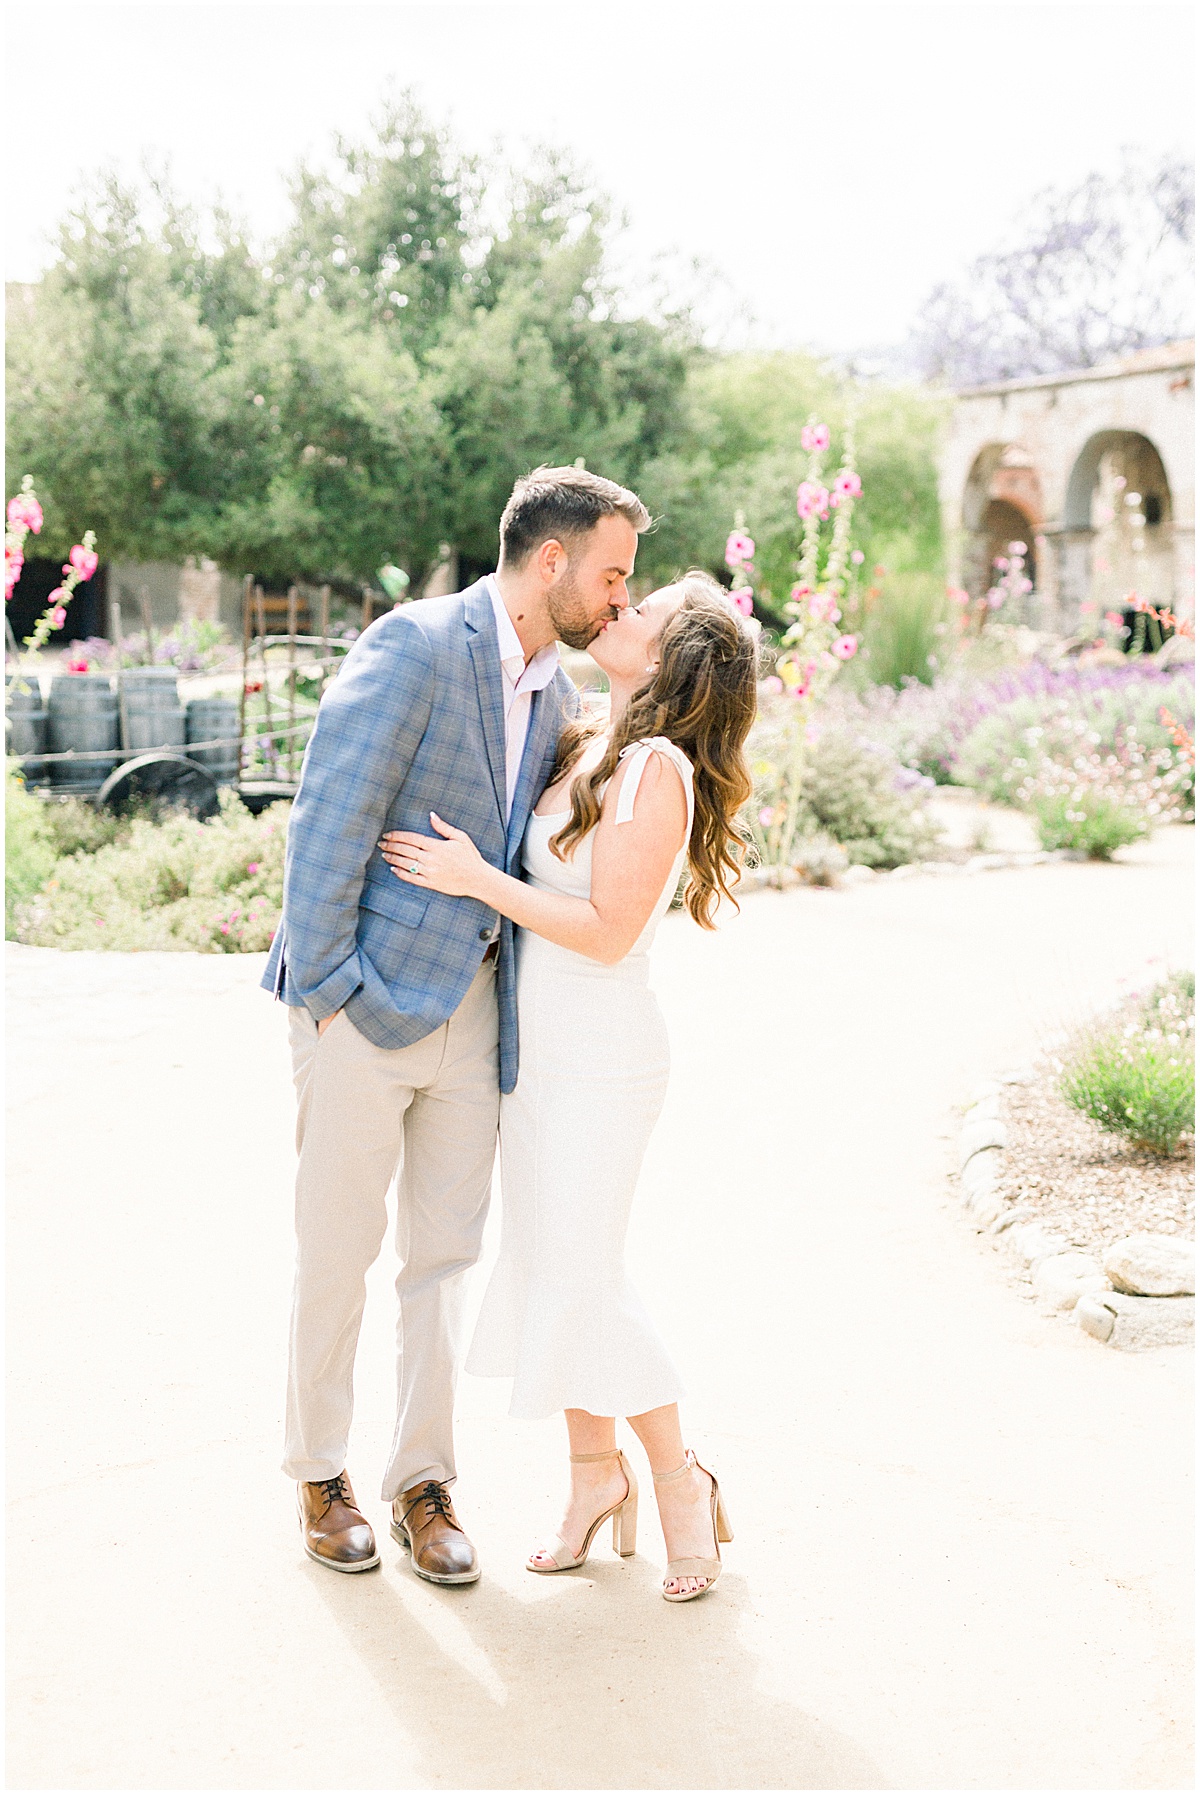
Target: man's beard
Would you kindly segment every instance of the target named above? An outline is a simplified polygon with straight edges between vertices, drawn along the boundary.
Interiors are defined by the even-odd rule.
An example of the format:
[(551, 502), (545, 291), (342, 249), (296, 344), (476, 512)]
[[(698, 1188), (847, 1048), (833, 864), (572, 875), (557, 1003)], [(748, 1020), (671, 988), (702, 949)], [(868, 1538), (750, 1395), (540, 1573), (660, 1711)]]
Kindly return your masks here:
[(595, 620), (589, 614), (573, 573), (568, 571), (547, 595), (547, 608), (559, 639), (574, 649), (586, 650), (597, 636), (604, 624), (617, 614), (611, 606), (606, 614)]

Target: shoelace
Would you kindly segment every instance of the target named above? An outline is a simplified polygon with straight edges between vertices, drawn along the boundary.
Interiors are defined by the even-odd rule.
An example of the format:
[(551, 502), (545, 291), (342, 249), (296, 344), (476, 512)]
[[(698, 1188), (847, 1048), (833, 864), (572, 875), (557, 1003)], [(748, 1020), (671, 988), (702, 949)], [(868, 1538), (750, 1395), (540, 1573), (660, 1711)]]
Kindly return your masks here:
[(415, 1509), (422, 1503), (428, 1504), (421, 1526), (428, 1525), (435, 1517), (439, 1516), (454, 1525), (448, 1492), (444, 1486), (434, 1481), (429, 1481), (415, 1496), (406, 1510), (403, 1518), (405, 1525)]
[(325, 1499), (325, 1512), (327, 1513), (335, 1501), (349, 1501), (348, 1493), (344, 1473), (326, 1480), (321, 1480), (318, 1485)]

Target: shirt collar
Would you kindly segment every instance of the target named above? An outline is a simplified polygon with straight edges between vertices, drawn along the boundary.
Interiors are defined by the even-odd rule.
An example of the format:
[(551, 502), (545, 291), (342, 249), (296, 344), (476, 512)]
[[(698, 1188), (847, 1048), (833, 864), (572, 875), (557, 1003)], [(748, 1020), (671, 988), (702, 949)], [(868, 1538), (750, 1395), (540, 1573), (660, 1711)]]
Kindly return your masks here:
[(499, 656), (503, 668), (514, 685), (520, 684), (527, 691), (541, 690), (552, 681), (560, 663), (557, 643), (547, 644), (537, 651), (527, 666), (523, 648), (500, 592), (496, 575), (489, 574), (486, 582), (496, 621)]

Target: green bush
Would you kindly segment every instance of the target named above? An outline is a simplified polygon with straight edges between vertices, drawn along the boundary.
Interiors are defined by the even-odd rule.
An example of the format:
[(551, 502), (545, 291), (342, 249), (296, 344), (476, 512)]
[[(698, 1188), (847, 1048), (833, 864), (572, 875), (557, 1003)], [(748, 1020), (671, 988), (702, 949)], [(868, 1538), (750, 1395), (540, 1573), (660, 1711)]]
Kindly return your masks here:
[(44, 811), (47, 828), (57, 857), (62, 858), (79, 852), (92, 853), (103, 847), (128, 838), (133, 818), (93, 804), (78, 796), (51, 796), (40, 799)]
[(16, 936), (27, 943), (70, 950), (244, 952), (264, 951), (269, 945), (281, 915), (287, 807), (276, 804), (255, 818), (232, 793), (222, 795), (220, 815), (205, 824), (183, 814), (170, 814), (158, 821), (135, 817), (124, 835), (91, 851), (79, 851), (59, 860), (45, 886), (16, 907)]
[(43, 803), (26, 789), (16, 762), (10, 759), (6, 764), (5, 791), (5, 938), (14, 938), (17, 908), (39, 892), (53, 871), (57, 855)]
[(820, 832), (844, 846), (851, 863), (877, 868), (892, 868), (924, 857), (932, 847), (938, 835), (923, 807), (923, 782), (899, 766), (890, 753), (833, 727), (824, 729), (808, 750), (803, 777), (804, 834)]
[(1107, 1131), (1126, 1137), (1135, 1147), (1163, 1156), (1174, 1152), (1184, 1137), (1195, 1130), (1194, 978), (1178, 976), (1156, 987), (1129, 1018), (1090, 1030), (1078, 1039), (1065, 1064), (1059, 1086), (1064, 1099)]
[(1143, 839), (1149, 831), (1149, 821), (1143, 814), (1107, 796), (1086, 793), (1081, 797), (1060, 794), (1036, 799), (1031, 806), (1040, 842), (1044, 849), (1081, 851), (1096, 860), (1110, 860), (1117, 849)]

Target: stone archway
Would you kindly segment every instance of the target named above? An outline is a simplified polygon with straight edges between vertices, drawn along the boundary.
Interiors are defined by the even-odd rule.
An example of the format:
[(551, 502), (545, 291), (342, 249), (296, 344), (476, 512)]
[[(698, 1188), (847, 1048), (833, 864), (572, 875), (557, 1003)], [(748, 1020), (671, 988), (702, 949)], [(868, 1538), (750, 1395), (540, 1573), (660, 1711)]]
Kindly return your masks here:
[(1157, 606), (1170, 606), (1175, 598), (1174, 511), (1172, 495), (1161, 454), (1149, 438), (1139, 432), (1112, 429), (1094, 433), (1077, 454), (1068, 480), (1063, 511), (1063, 542), (1074, 563), (1071, 582), (1098, 609), (1122, 609), (1133, 594)]
[(994, 563), (998, 556), (1007, 556), (1011, 542), (1018, 539), (1026, 545), (1026, 571), (1035, 588), (1028, 609), (1035, 609), (1038, 586), (1038, 550), (1044, 515), (1041, 481), (1032, 457), (1022, 445), (1014, 443), (991, 443), (977, 453), (968, 475), (962, 501), (963, 549), (961, 582), (974, 599), (980, 597), (995, 582)]

